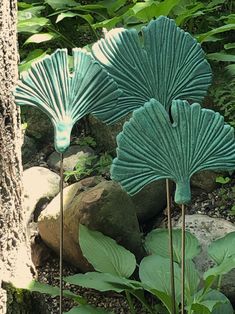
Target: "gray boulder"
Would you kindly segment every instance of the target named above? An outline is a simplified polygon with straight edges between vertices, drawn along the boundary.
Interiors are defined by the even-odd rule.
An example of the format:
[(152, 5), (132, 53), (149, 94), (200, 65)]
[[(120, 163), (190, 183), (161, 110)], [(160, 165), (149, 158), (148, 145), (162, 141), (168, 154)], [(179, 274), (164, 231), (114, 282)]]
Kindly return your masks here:
[(191, 179), (191, 183), (192, 187), (198, 188), (209, 193), (216, 189), (216, 188), (218, 185), (216, 182), (216, 178), (221, 175), (221, 173), (207, 170), (196, 173), (196, 174), (193, 175)]
[(136, 209), (137, 216), (141, 224), (154, 217), (155, 217), (166, 208), (166, 185), (165, 180), (158, 180), (160, 181), (155, 181), (151, 183), (146, 186), (138, 193), (132, 197), (132, 201), (134, 202)]
[(26, 217), (26, 221), (28, 221), (33, 213), (38, 207), (42, 207), (45, 203), (52, 199), (54, 196), (58, 194), (59, 190), (59, 185), (60, 179), (59, 175), (46, 168), (42, 167), (31, 167), (23, 172), (23, 177), (24, 199), (24, 209)]
[[(207, 248), (211, 242), (219, 238), (224, 236), (228, 233), (235, 231), (235, 226), (231, 223), (223, 219), (219, 218), (212, 218), (205, 215), (200, 215), (196, 214), (194, 215), (186, 215), (186, 229), (196, 236), (202, 246), (202, 250), (199, 256), (195, 258), (196, 265), (200, 273), (202, 274), (214, 264), (210, 258), (207, 253)], [(229, 297), (232, 302), (235, 302), (235, 269), (223, 276), (222, 281), (221, 290)], [(181, 228), (181, 220), (179, 220), (175, 227)]]
[[(111, 237), (134, 253), (139, 257), (143, 256), (142, 240), (134, 205), (130, 198), (116, 183), (95, 177), (86, 179), (69, 186), (64, 189), (64, 259), (76, 266), (83, 271), (91, 270), (91, 267), (82, 255), (79, 245), (78, 237), (79, 223), (86, 225), (89, 229), (97, 230)], [(59, 224), (60, 216), (59, 209), (60, 199), (57, 195), (40, 215), (38, 223), (39, 232), (44, 242), (57, 253), (59, 252)]]
[[(68, 150), (64, 153), (63, 166), (64, 171), (69, 171), (73, 170), (76, 165), (79, 161), (84, 162), (84, 158), (87, 157), (94, 155), (94, 150), (89, 147), (82, 147), (78, 145), (73, 145), (68, 148)], [(49, 167), (57, 171), (59, 171), (60, 167), (60, 154), (55, 151), (48, 157), (47, 162), (49, 166)]]

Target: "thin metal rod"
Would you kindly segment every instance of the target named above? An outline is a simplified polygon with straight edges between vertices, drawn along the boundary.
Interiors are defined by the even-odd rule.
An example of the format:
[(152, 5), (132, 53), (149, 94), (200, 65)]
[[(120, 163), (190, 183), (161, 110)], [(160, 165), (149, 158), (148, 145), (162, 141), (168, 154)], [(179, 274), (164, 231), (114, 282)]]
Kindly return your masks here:
[(185, 206), (186, 205), (182, 204), (182, 241), (181, 248), (182, 246), (181, 255), (182, 253), (181, 260), (181, 297), (181, 313), (184, 314), (185, 296)]
[(172, 314), (175, 314), (176, 312), (175, 301), (175, 288), (174, 269), (173, 249), (173, 242), (172, 229), (171, 210), (170, 188), (169, 185), (169, 179), (166, 179), (166, 184), (167, 202), (167, 206), (168, 226), (168, 234), (169, 240), (168, 244), (169, 246), (170, 262), (170, 266), (171, 286), (171, 291), (172, 309)]
[(63, 312), (63, 244), (64, 240), (63, 223), (63, 155), (61, 152), (60, 157), (60, 259), (59, 263), (60, 283), (60, 296), (59, 313), (62, 314)]

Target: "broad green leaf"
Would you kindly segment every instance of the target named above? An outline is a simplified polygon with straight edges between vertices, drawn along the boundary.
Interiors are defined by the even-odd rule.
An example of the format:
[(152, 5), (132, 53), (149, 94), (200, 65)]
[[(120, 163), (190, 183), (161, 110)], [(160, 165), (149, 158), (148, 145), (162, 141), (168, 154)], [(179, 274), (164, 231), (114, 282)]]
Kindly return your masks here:
[(231, 255), (233, 256), (228, 256), (217, 266), (215, 266), (211, 268), (204, 273), (203, 277), (207, 284), (207, 286), (210, 286), (216, 277), (226, 274), (230, 271), (235, 268), (235, 255)]
[(64, 313), (67, 314), (113, 314), (113, 312), (109, 312), (105, 310), (93, 307), (94, 306), (88, 305), (80, 305), (82, 306), (72, 308), (70, 311)]
[(62, 153), (70, 146), (70, 136), (73, 125), (85, 115), (91, 113), (97, 117), (101, 116), (104, 120), (103, 113), (109, 111), (116, 107), (121, 91), (114, 81), (102, 67), (99, 63), (94, 60), (93, 57), (84, 50), (79, 48), (72, 49), (73, 59), (73, 69), (72, 74), (69, 70), (69, 62), (67, 49), (58, 49), (51, 55), (33, 64), (28, 72), (23, 73), (14, 94), (17, 105), (30, 105), (35, 106), (48, 115), (52, 122), (54, 127), (55, 139), (54, 141), (57, 152)]
[(226, 296), (222, 293), (217, 290), (213, 290), (211, 289), (205, 293), (205, 292), (204, 288), (194, 295), (194, 297), (193, 304), (187, 308), (195, 311), (192, 313), (199, 314), (232, 314), (233, 310), (230, 302)]
[(122, 17), (120, 16), (116, 16), (110, 19), (107, 19), (101, 22), (96, 23), (92, 25), (95, 28), (107, 28), (108, 30), (114, 28), (122, 19)]
[(58, 23), (64, 19), (65, 18), (71, 18), (77, 16), (78, 16), (78, 14), (70, 11), (66, 11), (68, 12), (63, 12), (58, 15), (56, 21), (56, 23)]
[[(154, 295), (163, 303), (167, 310), (166, 313), (172, 313), (172, 298), (171, 294), (168, 294), (164, 292), (154, 289), (150, 289), (149, 292), (150, 292)], [(178, 314), (178, 308), (177, 308), (179, 305), (179, 301), (176, 300), (176, 314)], [(161, 311), (160, 313), (165, 313), (165, 311), (163, 312)]]
[(158, 3), (157, 7), (158, 11), (157, 9), (157, 15), (155, 17), (163, 15), (164, 16), (168, 16), (174, 7), (178, 5), (182, 0), (165, 0), (163, 1), (159, 3)]
[[(94, 21), (94, 19), (91, 14), (78, 14), (78, 17), (82, 18), (84, 20), (89, 24), (92, 24)], [(91, 27), (93, 26), (91, 25), (90, 25)]]
[(25, 44), (35, 43), (39, 43), (48, 41), (58, 38), (58, 35), (54, 33), (37, 33), (39, 34), (35, 34), (29, 37), (25, 42)]
[(221, 304), (219, 304), (213, 309), (212, 314), (233, 314), (234, 312), (233, 308), (228, 298), (222, 293), (217, 290), (211, 290), (204, 296), (204, 300), (214, 300), (218, 302), (219, 302), (220, 300)]
[[(235, 170), (235, 148), (234, 129), (230, 126), (224, 123), (224, 117), (218, 113), (211, 110), (201, 108), (199, 104), (195, 103), (191, 105), (186, 101), (178, 100), (173, 101), (170, 112), (171, 119), (162, 104), (153, 98), (142, 107), (134, 111), (130, 120), (124, 124), (123, 131), (117, 136), (117, 156), (114, 160), (111, 169), (111, 175), (112, 179), (120, 183), (123, 188), (132, 196), (148, 184), (154, 181), (166, 178), (172, 179), (176, 183), (175, 202), (179, 204), (187, 203), (191, 200), (190, 179), (193, 174), (200, 171), (208, 169), (213, 170)], [(234, 243), (234, 239), (230, 243)]]
[(175, 20), (177, 25), (183, 25), (187, 19), (191, 19), (204, 14), (202, 10), (200, 9), (204, 8), (204, 4), (200, 3), (196, 3), (193, 7), (189, 9), (186, 6), (185, 11), (181, 12), (178, 15)]
[(193, 101), (201, 101), (206, 93), (211, 80), (211, 69), (204, 57), (204, 53), (199, 45), (193, 37), (176, 26), (174, 21), (163, 16), (155, 20), (152, 20), (147, 26), (142, 29), (143, 36), (140, 37), (135, 29), (126, 29), (120, 28), (110, 31), (106, 34), (104, 39), (99, 40), (92, 48), (92, 52), (95, 57), (108, 71), (123, 92), (123, 96), (119, 100), (119, 105), (115, 111), (113, 110), (109, 120), (112, 123), (143, 105), (152, 98), (158, 100), (168, 112), (173, 99), (187, 99)]
[(162, 15), (167, 16), (171, 11), (181, 0), (166, 0), (162, 2), (160, 2), (153, 0), (148, 0), (150, 1), (144, 2), (136, 3), (130, 10), (136, 18), (140, 19), (144, 21), (149, 21), (154, 17), (158, 17)]
[(198, 35), (196, 35), (197, 40), (201, 43), (205, 41), (206, 41), (207, 38), (213, 35), (221, 33), (228, 31), (235, 30), (235, 23), (233, 24), (227, 24), (217, 28), (212, 29), (212, 30), (202, 34)]
[(200, 281), (200, 277), (198, 272), (193, 261), (191, 260), (186, 260), (185, 263), (185, 292), (186, 298), (190, 303), (191, 298), (198, 290), (199, 285)]
[(78, 5), (78, 2), (77, 2), (73, 0), (62, 0), (64, 1), (58, 0), (45, 0), (45, 4), (46, 3), (52, 7), (52, 9), (56, 10), (68, 8), (72, 7), (72, 8)]
[(124, 5), (127, 3), (127, 0), (105, 0), (98, 3), (102, 5), (106, 8), (109, 15), (109, 16), (113, 16), (117, 10), (118, 10)]
[[(167, 295), (171, 295), (171, 289), (170, 260), (166, 258), (156, 255), (151, 255), (144, 258), (141, 262), (139, 268), (139, 274), (141, 282), (145, 285), (152, 290), (152, 289), (166, 293)], [(181, 273), (179, 265), (176, 263), (174, 263), (175, 280), (176, 300), (179, 301), (180, 293), (180, 279)]]
[(229, 62), (235, 62), (235, 56), (234, 54), (230, 54), (219, 52), (221, 53), (215, 53), (207, 54), (207, 57), (212, 60), (218, 61)]
[[(48, 294), (52, 296), (59, 296), (60, 294), (60, 289), (59, 287), (55, 287), (50, 285), (33, 280), (27, 288), (27, 290), (28, 290), (32, 292), (38, 292), (44, 294)], [(64, 296), (73, 300), (81, 304), (86, 304), (86, 300), (82, 297), (68, 290), (63, 290), (63, 294)]]
[(17, 29), (19, 33), (37, 33), (42, 30), (41, 29), (49, 24), (50, 24), (50, 20), (46, 18), (42, 17), (36, 17), (28, 19), (20, 21), (19, 21), (17, 25)]
[(18, 21), (20, 21), (33, 18), (34, 17), (39, 17), (39, 16), (41, 12), (41, 11), (45, 9), (45, 6), (33, 6), (35, 7), (31, 7), (24, 10), (18, 11)]
[(159, 3), (153, 0), (152, 1), (136, 3), (129, 11), (128, 15), (130, 16), (131, 14), (132, 13), (135, 17), (144, 21), (150, 21), (153, 17), (157, 15), (157, 4)]
[(32, 7), (32, 4), (24, 2), (19, 2), (19, 0), (17, 4), (18, 10), (20, 10), (27, 9)]
[(215, 261), (218, 266), (228, 258), (235, 255), (235, 244), (234, 246), (235, 240), (235, 232), (232, 232), (225, 235), (225, 236), (214, 241), (209, 245), (208, 249), (208, 253), (211, 258)]
[(134, 255), (129, 251), (123, 247), (119, 245), (112, 239), (108, 237), (97, 231), (93, 231), (82, 225), (79, 225), (79, 243), (82, 251), (87, 260), (92, 264), (95, 269), (100, 272), (108, 273), (122, 277), (130, 277), (133, 273), (136, 267), (136, 260)]
[(214, 300), (206, 300), (204, 301), (199, 302), (201, 303), (196, 303), (192, 304), (191, 309), (191, 311), (192, 309), (194, 314), (209, 314), (213, 313), (213, 309), (222, 303), (220, 302), (222, 301)]
[(66, 18), (79, 17), (85, 20), (90, 24), (92, 24), (94, 20), (92, 16), (89, 14), (80, 14), (69, 11), (65, 12), (63, 12), (59, 14), (56, 20), (56, 24), (57, 23), (61, 21)]
[[(168, 258), (170, 257), (169, 252), (169, 233), (167, 229), (156, 229), (147, 234), (145, 241), (145, 246), (148, 252), (152, 254), (160, 255), (163, 257)], [(200, 246), (198, 241), (196, 237), (191, 234), (191, 233), (186, 231), (185, 247), (186, 259), (191, 259), (200, 253)], [(174, 256), (173, 254), (174, 261), (180, 263), (181, 261), (181, 241), (182, 233), (180, 229), (173, 229), (173, 238)]]
[(33, 62), (39, 61), (41, 59), (47, 55), (47, 54), (48, 53), (41, 49), (38, 49), (31, 51), (25, 59), (20, 63), (19, 68), (19, 72), (27, 71), (31, 66)]
[(132, 289), (140, 289), (141, 285), (137, 282), (131, 281), (125, 278), (119, 277), (115, 275), (108, 273), (89, 272), (85, 274), (78, 274), (70, 276), (64, 278), (64, 282), (65, 281), (69, 283), (87, 288), (97, 289), (96, 290), (104, 292), (105, 291), (111, 291), (121, 292), (125, 290)]

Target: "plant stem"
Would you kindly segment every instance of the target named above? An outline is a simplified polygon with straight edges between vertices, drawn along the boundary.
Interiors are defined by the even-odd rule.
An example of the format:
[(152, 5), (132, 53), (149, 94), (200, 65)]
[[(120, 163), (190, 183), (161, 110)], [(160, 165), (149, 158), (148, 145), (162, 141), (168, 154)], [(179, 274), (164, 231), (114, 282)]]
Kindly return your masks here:
[(169, 179), (166, 179), (166, 183), (167, 201), (167, 206), (168, 222), (168, 226), (169, 244), (170, 264), (170, 268), (171, 284), (171, 292), (172, 310), (172, 314), (174, 314), (176, 313), (175, 302), (175, 288), (174, 273), (174, 269), (173, 250), (173, 243), (172, 230), (171, 211), (170, 192), (169, 183)]
[(132, 300), (130, 295), (129, 291), (125, 290), (125, 292), (127, 300), (130, 310), (131, 314), (136, 314)]
[(63, 40), (63, 41), (69, 45), (69, 48), (75, 48), (76, 46), (74, 43), (67, 38), (60, 32), (53, 27), (49, 26), (46, 26), (46, 27), (48, 30), (53, 32), (60, 36)]
[(130, 292), (135, 298), (139, 300), (144, 307), (152, 314), (156, 314), (153, 310), (147, 303), (145, 300), (144, 300), (139, 296), (138, 295), (138, 294), (134, 292)]
[(218, 282), (217, 289), (219, 292), (221, 288), (222, 279), (222, 275), (221, 274), (218, 278)]
[(186, 205), (182, 204), (182, 236), (181, 255), (182, 253), (181, 260), (181, 313), (184, 314), (185, 295), (184, 291), (185, 289), (185, 206)]
[(60, 263), (59, 267), (60, 277), (60, 298), (59, 313), (62, 314), (63, 312), (63, 305), (62, 301), (63, 297), (63, 237), (64, 239), (63, 232), (63, 154), (60, 154), (61, 159), (60, 160)]

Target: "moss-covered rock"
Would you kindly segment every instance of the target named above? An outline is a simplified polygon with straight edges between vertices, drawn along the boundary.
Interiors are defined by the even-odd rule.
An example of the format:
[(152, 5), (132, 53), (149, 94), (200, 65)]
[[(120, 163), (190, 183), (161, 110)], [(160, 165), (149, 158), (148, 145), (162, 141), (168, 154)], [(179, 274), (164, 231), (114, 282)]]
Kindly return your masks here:
[(13, 287), (10, 283), (3, 283), (3, 289), (6, 290), (7, 294), (7, 314), (32, 314), (41, 313), (39, 312), (35, 312), (33, 308), (33, 304), (31, 294), (30, 292), (26, 290)]

